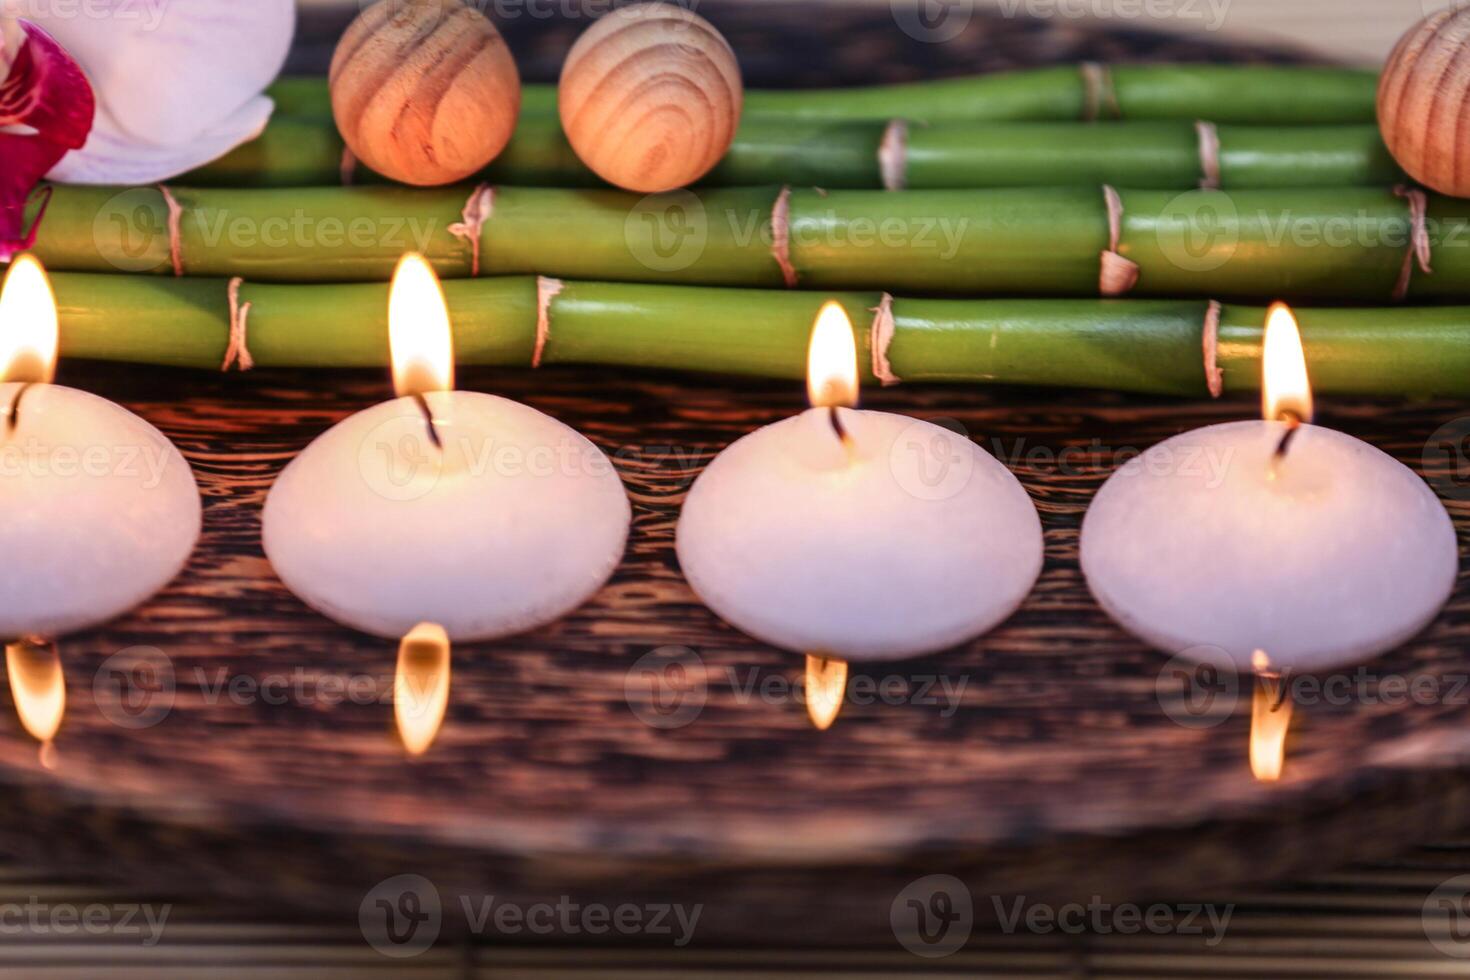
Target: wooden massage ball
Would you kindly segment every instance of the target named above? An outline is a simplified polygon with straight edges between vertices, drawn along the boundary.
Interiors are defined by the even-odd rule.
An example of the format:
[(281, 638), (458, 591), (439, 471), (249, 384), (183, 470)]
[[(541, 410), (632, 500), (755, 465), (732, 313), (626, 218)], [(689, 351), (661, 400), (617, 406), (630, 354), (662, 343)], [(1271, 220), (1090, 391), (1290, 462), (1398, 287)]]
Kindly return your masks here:
[(1410, 177), (1435, 191), (1458, 197), (1470, 197), (1470, 127), (1463, 123), (1470, 115), (1470, 9), (1450, 8), (1426, 18), (1404, 36), (1390, 56), (1380, 80), (1377, 105), (1380, 128), (1389, 152)]
[(567, 139), (582, 161), (605, 181), (628, 190), (649, 193), (684, 187), (700, 178), (718, 163), (733, 142), (741, 113), (744, 89), (734, 52), (719, 32), (695, 13), (670, 3), (644, 3), (617, 9), (597, 21), (574, 43), (560, 76), (559, 111)]
[(510, 141), (520, 111), (521, 87), (517, 67), (500, 33), (485, 15), (457, 0), (383, 0), (365, 10), (347, 30), (336, 49), (330, 71), (331, 100), (336, 123), (351, 153), (374, 171), (403, 183), (425, 186), (461, 181), (488, 165)]

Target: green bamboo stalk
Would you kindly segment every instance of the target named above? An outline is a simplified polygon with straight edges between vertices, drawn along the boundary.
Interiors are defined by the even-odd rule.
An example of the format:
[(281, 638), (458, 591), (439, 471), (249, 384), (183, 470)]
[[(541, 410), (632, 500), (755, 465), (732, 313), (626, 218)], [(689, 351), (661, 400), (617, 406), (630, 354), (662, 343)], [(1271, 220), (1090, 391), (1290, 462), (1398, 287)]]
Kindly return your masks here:
[[(1314, 67), (1188, 65), (1112, 66), (1089, 100), (1088, 70), (1080, 66), (1061, 66), (898, 85), (837, 89), (747, 91), (744, 106), (745, 117), (841, 121), (907, 119), (915, 122), (1074, 121), (1092, 117), (1137, 120), (1208, 120), (1218, 123), (1281, 125), (1365, 124), (1376, 121), (1376, 71)], [(269, 90), (281, 112), (290, 115), (330, 115), (330, 102), (324, 77), (283, 78)], [(555, 112), (555, 86), (530, 84), (523, 89), (523, 114), (550, 114)]]
[[(285, 282), (386, 281), (402, 252), (422, 251), (445, 279), (469, 277), (477, 240), (482, 275), (542, 274), (577, 279), (704, 285), (861, 289), (964, 295), (1098, 296), (1102, 253), (1111, 241), (1103, 191), (1089, 188), (882, 192), (736, 188), (643, 197), (613, 191), (501, 187), (478, 237), (453, 232), (465, 202), (465, 188), (416, 189), (377, 187), (242, 190), (173, 189), (180, 208), (178, 252), (184, 274)], [(1123, 191), (1118, 253), (1139, 267), (1130, 295), (1386, 302), (1396, 299), (1412, 238), (1411, 205), (1387, 189), (1327, 189), (1224, 192)], [(55, 270), (172, 273), (168, 210), (159, 188), (59, 187), (55, 190), (34, 251)], [(1470, 201), (1430, 196), (1427, 227), (1433, 272), (1413, 268), (1406, 298), (1470, 298)]]
[[(1201, 397), (1207, 392), (1202, 343), (1209, 302), (1172, 300), (948, 300), (899, 298), (891, 302), (894, 330), (886, 352), (892, 372), (904, 382), (986, 383), (1074, 387)], [(828, 294), (568, 281), (549, 301), (542, 365), (586, 364), (803, 379), (811, 324)], [(230, 331), (226, 280), (59, 273), (52, 277), (61, 314), (62, 356), (220, 369)], [(1298, 309), (1315, 389), (1321, 393), (1413, 397), (1470, 396), (1470, 308), (1421, 307), (1404, 309)], [(382, 367), (387, 359), (387, 285), (244, 285), (239, 300), (249, 303), (247, 344), (257, 367)], [(527, 367), (532, 361), (538, 330), (538, 282), (531, 276), (445, 282), (459, 364)], [(1260, 376), (1260, 338), (1265, 308), (1225, 306), (1220, 317), (1218, 359), (1228, 392), (1256, 390)], [(877, 292), (834, 293), (852, 319), (867, 383), (873, 385), (871, 327), (882, 298)]]
[[(1199, 135), (1193, 122), (1123, 122), (1107, 126), (1072, 123), (951, 124), (907, 128), (902, 186), (919, 189), (1064, 186), (1109, 184), (1152, 189), (1186, 189), (1200, 186), (1204, 178)], [(726, 157), (701, 183), (706, 186), (744, 186), (787, 183), (837, 189), (879, 189), (886, 186), (879, 153), (888, 123), (872, 121), (773, 120), (757, 118), (744, 121)], [(1404, 179), (1373, 125), (1300, 127), (1218, 126), (1220, 186), (1230, 189), (1359, 186), (1384, 186)], [(343, 144), (331, 119), (282, 115), (273, 120), (262, 135), (215, 162), (180, 178), (180, 183), (200, 187), (267, 187), (328, 186), (342, 183)], [(475, 179), (505, 185), (565, 187), (605, 186), (576, 156), (554, 116), (524, 116), (504, 153)], [(352, 183), (382, 183), (386, 180), (360, 165), (353, 168)]]

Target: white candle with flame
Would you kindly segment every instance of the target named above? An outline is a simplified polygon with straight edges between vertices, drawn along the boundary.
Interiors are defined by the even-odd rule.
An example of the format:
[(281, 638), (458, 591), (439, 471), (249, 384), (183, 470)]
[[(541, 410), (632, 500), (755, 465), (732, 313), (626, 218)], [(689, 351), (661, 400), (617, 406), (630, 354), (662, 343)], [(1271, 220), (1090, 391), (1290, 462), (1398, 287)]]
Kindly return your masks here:
[(175, 447), (152, 425), (116, 404), (91, 394), (51, 383), (59, 344), (58, 313), (44, 270), (32, 257), (24, 256), (12, 263), (0, 295), (0, 530), (0, 637), (55, 636), (101, 624), (139, 605), (174, 578), (191, 555), (201, 529), (201, 502), (191, 470)]
[[(1098, 493), (1085, 518), (1081, 536), (1081, 565), (1096, 599), (1123, 627), (1159, 649), (1248, 673), (1263, 652), (1274, 671), (1329, 670), (1368, 658), (1408, 640), (1432, 620), (1453, 589), (1458, 570), (1457, 535), (1441, 503), (1421, 478), (1385, 453), (1348, 435), (1311, 425), (1312, 405), (1304, 355), (1294, 316), (1280, 304), (1271, 310), (1264, 342), (1264, 420), (1214, 425), (1169, 439), (1122, 466)], [(1283, 450), (1283, 439), (1297, 422), (1301, 423)]]
[(452, 340), (448, 315), (437, 280), (424, 259), (410, 254), (401, 262), (389, 296), (390, 343), (398, 398), (351, 416), (319, 437), (286, 468), (270, 492), (264, 512), (263, 544), (273, 567), (290, 589), (315, 609), (359, 631), (399, 639), (422, 621), (440, 625), (450, 640), (483, 640), (519, 633), (555, 620), (580, 605), (603, 585), (621, 560), (631, 519), (631, 506), (611, 462), (587, 439), (561, 423), (527, 406), (494, 395), (453, 390)]
[(1042, 567), (1042, 535), (1038, 514), (1024, 489), (1006, 468), (968, 439), (940, 426), (892, 414), (848, 409), (857, 396), (856, 350), (850, 322), (838, 303), (825, 305), (813, 330), (809, 374), (812, 410), (747, 435), (720, 453), (691, 488), (677, 528), (677, 549), (684, 574), (699, 597), (722, 618), (756, 638), (793, 651), (853, 661), (909, 657), (942, 650), (977, 636), (1007, 618), (1029, 593)]

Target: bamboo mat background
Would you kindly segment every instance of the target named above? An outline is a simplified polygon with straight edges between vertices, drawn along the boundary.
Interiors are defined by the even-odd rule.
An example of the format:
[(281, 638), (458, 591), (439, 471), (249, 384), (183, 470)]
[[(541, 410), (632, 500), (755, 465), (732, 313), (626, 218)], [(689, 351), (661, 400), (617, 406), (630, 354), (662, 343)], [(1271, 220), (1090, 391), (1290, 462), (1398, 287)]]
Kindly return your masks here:
[[(207, 705), (191, 690), (168, 725), (133, 733), (89, 715), (91, 684), (107, 655), (131, 643), (158, 642), (185, 664), (264, 672), (301, 664), (366, 671), (391, 654), (304, 612), (273, 580), (258, 550), (258, 507), (273, 475), (316, 431), (382, 395), (382, 377), (272, 372), (226, 378), (67, 364), (60, 380), (121, 400), (158, 424), (183, 447), (207, 494), (207, 549), (178, 583), (140, 614), (67, 650), (75, 710), (58, 743), (60, 769), (45, 772), (10, 714), (0, 736), (9, 789), (0, 847), (20, 863), (0, 871), (0, 971), (14, 977), (325, 976), (829, 976), (926, 970), (936, 975), (1134, 977), (1470, 976), (1470, 960), (1449, 959), (1426, 939), (1421, 908), (1441, 881), (1470, 870), (1470, 842), (1389, 855), (1462, 825), (1470, 786), (1458, 767), (1470, 745), (1465, 708), (1311, 712), (1294, 737), (1288, 780), (1278, 791), (1253, 785), (1244, 773), (1240, 719), (1202, 737), (1160, 721), (1153, 689), (1159, 658), (1121, 635), (1087, 600), (1075, 568), (1076, 523), (1112, 463), (1086, 446), (1145, 446), (1175, 431), (1252, 412), (1250, 402), (1188, 403), (1069, 393), (904, 388), (871, 395), (871, 406), (958, 422), (1012, 450), (1080, 448), (1077, 470), (1021, 459), (1017, 473), (1038, 501), (1047, 530), (1047, 577), (1015, 622), (985, 643), (914, 669), (973, 675), (979, 688), (951, 724), (920, 711), (851, 707), (831, 734), (810, 733), (796, 704), (739, 706), (718, 691), (693, 738), (666, 738), (630, 722), (619, 683), (636, 657), (658, 642), (696, 642), (712, 663), (791, 673), (792, 660), (722, 629), (681, 590), (668, 547), (681, 490), (710, 454), (741, 432), (797, 410), (801, 391), (704, 379), (566, 372), (468, 374), (465, 386), (507, 393), (568, 420), (610, 450), (639, 449), (621, 465), (639, 511), (628, 566), (583, 615), (515, 643), (467, 653), (444, 738), (426, 765), (407, 768), (393, 752), (380, 705), (336, 712)], [(373, 852), (333, 847), (332, 827), (386, 818), (444, 824), (477, 792), (535, 826), (539, 813), (596, 808), (599, 792), (627, 793), (629, 840), (670, 846), (652, 830), (661, 817), (710, 797), (709, 821), (761, 791), (777, 826), (815, 786), (836, 801), (909, 812), (932, 802), (934, 833), (1009, 804), (1007, 834), (1035, 837), (1032, 852), (953, 869), (989, 886), (1024, 868), (1058, 888), (1120, 881), (1132, 895), (1178, 896), (1178, 881), (1202, 882), (1185, 900), (1244, 903), (1217, 951), (1187, 937), (1005, 935), (980, 928), (966, 950), (940, 960), (915, 960), (884, 927), (829, 931), (850, 905), (889, 888), (874, 869), (835, 869), (830, 880), (769, 875), (759, 889), (726, 897), (728, 908), (787, 897), (777, 925), (718, 920), (693, 949), (558, 947), (448, 937), (414, 960), (387, 961), (363, 942), (353, 901), (325, 895), (339, 877), (344, 894), (361, 895), (354, 860)], [(1093, 33), (1066, 21), (979, 20), (953, 44), (929, 45), (895, 32), (891, 9), (708, 3), (700, 7), (729, 31), (753, 85), (855, 83), (1080, 59), (1275, 60), (1273, 51), (1220, 47), (1216, 36), (1158, 36), (1130, 29)], [(1454, 459), (1425, 463), (1426, 439), (1465, 405), (1325, 404), (1324, 422), (1365, 437), (1436, 481), (1465, 537), (1470, 504)], [(4, 930), (8, 906), (169, 901), (174, 908), (162, 942)], [(1427, 636), (1394, 656), (1384, 670), (1455, 674), (1470, 657), (1470, 593), (1462, 583), (1453, 606)], [(1046, 836), (1048, 829), (1128, 816), (1132, 827), (1188, 811), (1201, 801), (1249, 820), (1185, 823), (1182, 832), (1104, 837), (1078, 851)], [(519, 22), (506, 29), (528, 78), (551, 78), (577, 26)], [(311, 12), (292, 68), (319, 72), (343, 19), (342, 12)], [(543, 865), (504, 863), (493, 870), (507, 886), (588, 871), (542, 854)], [(1381, 861), (1271, 890), (1243, 890), (1243, 881), (1273, 880), (1358, 856)], [(274, 806), (319, 829), (310, 839), (245, 827)], [(670, 868), (667, 861), (592, 869), (636, 889)], [(997, 801), (950, 777), (954, 771), (994, 781)], [(713, 899), (730, 880), (716, 874), (698, 884)], [(391, 853), (414, 871), (412, 840)], [(1082, 749), (1058, 772), (1046, 768), (1072, 748)], [(844, 817), (823, 830), (828, 838), (851, 830)], [(680, 447), (685, 457), (657, 457), (657, 445)], [(147, 798), (154, 810), (109, 805)]]
[(177, 896), (102, 886), (23, 866), (0, 866), (0, 908), (40, 900), (54, 904), (147, 903), (170, 908), (160, 943), (148, 948), (132, 937), (100, 934), (86, 937), (6, 934), (0, 945), (0, 977), (51, 980), (104, 976), (118, 980), (183, 980), (206, 976), (261, 980), (341, 980), (358, 977), (400, 977), (412, 980), (550, 980), (554, 978), (689, 978), (759, 977), (765, 980), (901, 975), (1068, 980), (1175, 978), (1179, 980), (1298, 980), (1302, 978), (1373, 980), (1470, 976), (1470, 959), (1450, 959), (1426, 937), (1420, 912), (1426, 897), (1444, 880), (1470, 869), (1470, 839), (1416, 849), (1395, 860), (1366, 864), (1268, 889), (1204, 896), (1192, 900), (1236, 905), (1220, 945), (1207, 949), (1194, 937), (1143, 935), (1025, 935), (978, 928), (963, 951), (938, 959), (919, 959), (880, 935), (865, 946), (826, 949), (723, 947), (697, 943), (686, 949), (611, 948), (592, 946), (517, 945), (482, 939), (444, 940), (414, 959), (389, 960), (368, 947), (354, 924), (337, 920), (252, 914), (232, 906), (178, 900)]

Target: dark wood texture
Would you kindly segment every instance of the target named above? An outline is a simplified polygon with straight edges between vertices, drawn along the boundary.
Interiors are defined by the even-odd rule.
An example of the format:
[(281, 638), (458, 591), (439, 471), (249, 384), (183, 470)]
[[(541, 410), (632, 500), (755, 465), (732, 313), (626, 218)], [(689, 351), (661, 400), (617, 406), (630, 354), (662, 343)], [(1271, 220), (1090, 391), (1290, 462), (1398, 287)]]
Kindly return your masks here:
[[(351, 920), (366, 889), (393, 873), (423, 873), (447, 896), (460, 891), (522, 900), (703, 902), (700, 941), (892, 943), (888, 907), (907, 882), (932, 872), (962, 876), (986, 915), (988, 894), (1164, 896), (1273, 878), (1390, 852), (1458, 826), (1469, 795), (1463, 676), (1470, 673), (1470, 589), (1463, 580), (1451, 606), (1423, 636), (1372, 666), (1377, 675), (1430, 675), (1456, 696), (1429, 703), (1317, 705), (1301, 710), (1284, 782), (1256, 784), (1245, 765), (1248, 704), (1221, 726), (1197, 731), (1172, 722), (1154, 693), (1163, 658), (1119, 632), (1090, 599), (1077, 567), (1077, 530), (1088, 501), (1120, 457), (1190, 427), (1253, 414), (1254, 402), (1195, 403), (981, 387), (907, 387), (867, 393), (867, 406), (956, 423), (1009, 461), (1038, 504), (1046, 530), (1047, 568), (1023, 610), (991, 636), (939, 657), (854, 672), (860, 678), (922, 687), (931, 677), (966, 686), (954, 703), (850, 703), (831, 732), (812, 731), (799, 701), (778, 691), (800, 673), (800, 660), (743, 638), (699, 605), (680, 578), (671, 544), (680, 500), (702, 464), (736, 436), (801, 409), (801, 387), (596, 371), (464, 372), (460, 384), (520, 398), (582, 430), (614, 457), (636, 506), (626, 562), (596, 599), (565, 621), (512, 641), (458, 647), (449, 722), (427, 758), (407, 762), (391, 733), (392, 646), (342, 629), (306, 610), (275, 579), (259, 548), (259, 508), (279, 468), (328, 425), (388, 394), (379, 374), (258, 372), (240, 377), (68, 363), (59, 379), (125, 403), (164, 429), (194, 465), (206, 500), (204, 542), (183, 576), (136, 615), (63, 644), (71, 707), (49, 771), (9, 711), (0, 720), (0, 851), (59, 869), (112, 873), (174, 892), (232, 895), (273, 908), (310, 907)], [(752, 83), (876, 80), (1082, 57), (1259, 57), (1141, 36), (1099, 39), (1060, 25), (978, 20), (958, 43), (915, 46), (895, 30), (885, 8), (846, 15), (709, 5), (700, 10), (731, 31)], [(630, 705), (624, 686), (642, 656), (667, 644), (690, 648), (707, 689), (703, 711), (681, 728), (650, 726)], [(1323, 404), (1319, 421), (1359, 435), (1422, 472), (1429, 435), (1467, 412), (1464, 405)], [(161, 652), (173, 697), (135, 702), (148, 726), (119, 715), (114, 654), (143, 645)], [(1470, 488), (1442, 453), (1429, 471), (1463, 534), (1470, 529)], [(533, 78), (576, 29), (562, 24), (536, 37), (506, 25)], [(359, 696), (343, 698), (337, 686), (359, 676)], [(776, 683), (777, 697), (747, 693)]]
[[(1075, 561), (1078, 522), (1116, 457), (1189, 427), (1250, 414), (1251, 401), (1197, 404), (1020, 390), (930, 387), (870, 392), (868, 406), (953, 421), (1010, 460), (1044, 516), (1048, 563), (1036, 592), (1013, 620), (987, 638), (942, 656), (858, 672), (870, 678), (967, 683), (958, 702), (850, 704), (831, 732), (811, 730), (798, 698), (746, 694), (748, 686), (796, 678), (800, 660), (744, 639), (699, 605), (679, 577), (671, 545), (681, 495), (709, 455), (742, 433), (801, 409), (800, 387), (566, 371), (466, 373), (461, 386), (498, 391), (554, 414), (585, 432), (616, 459), (635, 503), (635, 526), (625, 565), (596, 599), (565, 621), (516, 640), (458, 647), (450, 721), (426, 760), (406, 762), (390, 729), (393, 646), (340, 629), (301, 606), (274, 578), (258, 545), (259, 510), (274, 473), (320, 430), (386, 393), (380, 376), (226, 376), (70, 365), (63, 379), (120, 400), (164, 428), (195, 466), (207, 502), (205, 542), (183, 577), (135, 616), (63, 645), (72, 705), (49, 773), (13, 719), (0, 739), (0, 775), (13, 784), (0, 846), (86, 867), (104, 863), (151, 880), (347, 911), (374, 881), (400, 871), (422, 872), (451, 893), (683, 896), (710, 906), (709, 935), (854, 938), (886, 919), (888, 900), (919, 873), (959, 873), (978, 895), (1009, 888), (1051, 894), (1157, 894), (1266, 878), (1383, 852), (1455, 826), (1468, 788), (1457, 766), (1466, 741), (1463, 704), (1312, 706), (1301, 711), (1285, 782), (1257, 785), (1245, 767), (1246, 706), (1221, 726), (1195, 731), (1172, 722), (1154, 693), (1163, 658), (1123, 635), (1089, 599)], [(647, 724), (624, 695), (629, 671), (646, 652), (673, 643), (697, 653), (708, 689), (702, 712), (682, 728)], [(1322, 418), (1420, 467), (1426, 438), (1464, 406), (1325, 405)], [(1422, 637), (1372, 666), (1377, 674), (1453, 678), (1470, 672), (1470, 590)], [(176, 691), (140, 681), (142, 718), (171, 709), (150, 727), (119, 726), (114, 653), (143, 644), (164, 652)], [(1435, 475), (1462, 530), (1470, 512), (1448, 470)], [(326, 678), (359, 678), (361, 695), (344, 697)]]

